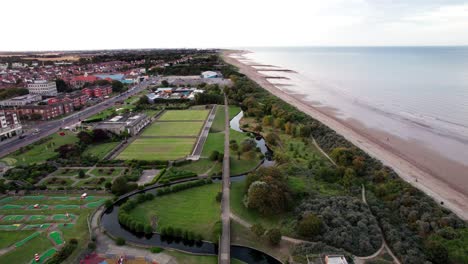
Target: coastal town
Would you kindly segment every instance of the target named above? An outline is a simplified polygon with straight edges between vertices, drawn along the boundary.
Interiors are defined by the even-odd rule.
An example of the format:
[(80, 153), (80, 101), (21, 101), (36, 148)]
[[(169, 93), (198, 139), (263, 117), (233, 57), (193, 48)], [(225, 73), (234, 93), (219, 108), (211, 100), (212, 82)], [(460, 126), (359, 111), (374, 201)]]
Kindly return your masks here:
[(291, 105), (261, 73), (267, 65), (243, 65), (235, 57), (243, 51), (175, 49), (171, 50), (128, 50), (42, 53), (8, 53), (0, 55), (0, 263), (81, 263), (86, 264), (125, 263), (130, 264), (223, 263), (384, 264), (397, 263), (462, 263), (467, 256), (463, 251), (467, 224), (461, 216), (449, 210), (441, 200), (433, 199), (402, 179), (392, 168), (384, 165), (322, 123)]

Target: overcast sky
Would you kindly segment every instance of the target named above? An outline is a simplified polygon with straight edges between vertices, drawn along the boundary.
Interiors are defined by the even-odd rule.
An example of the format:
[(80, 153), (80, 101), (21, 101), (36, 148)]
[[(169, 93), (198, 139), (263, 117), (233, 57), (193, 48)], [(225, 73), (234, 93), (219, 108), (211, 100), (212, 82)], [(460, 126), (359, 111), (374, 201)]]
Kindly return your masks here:
[(0, 50), (5, 51), (16, 50), (65, 50), (88, 49), (149, 48), (173, 48), (194, 47), (201, 48), (222, 47), (285, 46), (414, 45), (468, 45), (468, 1), (452, 0), (291, 0), (285, 1), (265, 0), (57, 0), (2, 0), (0, 7), (0, 23), (1, 27)]

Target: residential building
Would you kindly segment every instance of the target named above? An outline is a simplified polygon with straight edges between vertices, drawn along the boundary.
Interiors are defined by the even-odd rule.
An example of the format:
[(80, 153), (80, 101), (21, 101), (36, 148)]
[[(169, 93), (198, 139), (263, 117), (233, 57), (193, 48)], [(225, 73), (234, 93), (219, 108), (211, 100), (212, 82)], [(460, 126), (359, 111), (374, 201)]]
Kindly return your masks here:
[(71, 78), (69, 82), (72, 87), (75, 88), (81, 88), (87, 83), (93, 83), (99, 79), (98, 77), (86, 74), (82, 76), (78, 76)]
[(36, 94), (44, 96), (54, 96), (58, 94), (57, 90), (56, 83), (43, 80), (38, 80), (33, 83), (28, 84), (27, 87), (28, 89), (30, 94)]
[(40, 101), (42, 99), (41, 95), (33, 94), (29, 94), (25, 95), (19, 96), (5, 100), (0, 101), (0, 105), (3, 106), (22, 106), (36, 102)]
[(74, 108), (73, 107), (73, 102), (59, 102), (50, 104), (40, 105), (26, 105), (11, 109), (5, 109), (5, 112), (14, 113), (18, 114), (19, 116), (27, 118), (31, 118), (35, 115), (39, 115), (40, 119), (47, 120), (51, 119), (73, 112)]
[(62, 94), (56, 97), (48, 99), (47, 102), (49, 105), (61, 102), (72, 102), (75, 109), (84, 106), (87, 102), (89, 98), (90, 97), (86, 94), (81, 93), (80, 91), (77, 91), (72, 93)]
[(145, 113), (139, 113), (135, 115), (130, 114), (120, 115), (114, 117), (106, 121), (101, 122), (94, 127), (96, 129), (100, 129), (112, 132), (113, 133), (119, 135), (123, 133), (127, 133), (132, 136), (137, 134), (146, 126), (152, 121)]
[(106, 85), (102, 86), (97, 86), (89, 87), (82, 89), (82, 94), (85, 94), (89, 96), (87, 97), (95, 97), (102, 98), (111, 94), (112, 92), (112, 86), (110, 85)]
[(22, 127), (20, 122), (16, 114), (17, 113), (9, 113), (4, 111), (0, 111), (0, 141), (2, 141), (5, 139), (18, 135), (22, 133)]

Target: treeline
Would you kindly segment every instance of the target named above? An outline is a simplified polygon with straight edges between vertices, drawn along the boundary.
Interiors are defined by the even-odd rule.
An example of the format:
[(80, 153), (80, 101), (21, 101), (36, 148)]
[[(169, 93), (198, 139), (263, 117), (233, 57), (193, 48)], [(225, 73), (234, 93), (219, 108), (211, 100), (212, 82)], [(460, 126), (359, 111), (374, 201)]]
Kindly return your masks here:
[[(403, 263), (422, 263), (429, 261), (436, 263), (458, 263), (456, 254), (466, 257), (468, 253), (461, 248), (467, 245), (461, 241), (462, 236), (455, 236), (451, 239), (440, 239), (440, 233), (446, 229), (450, 229), (457, 234), (466, 230), (466, 224), (452, 213), (440, 206), (425, 194), (400, 179), (394, 171), (368, 155), (331, 129), (269, 93), (241, 74), (234, 73), (231, 77), (235, 86), (226, 91), (231, 103), (240, 105), (246, 116), (255, 118), (261, 124), (266, 116), (266, 122), (296, 137), (309, 138), (314, 138), (320, 147), (334, 158), (338, 166), (322, 168), (321, 178), (342, 184), (350, 191), (359, 189), (361, 183), (365, 185), (369, 196), (373, 197), (369, 202), (371, 210), (375, 215), (391, 247)], [(279, 139), (274, 134), (266, 137), (267, 142), (274, 144)]]
[(0, 100), (3, 100), (11, 98), (18, 96), (25, 95), (29, 93), (28, 89), (24, 88), (8, 88), (4, 89), (0, 89)]

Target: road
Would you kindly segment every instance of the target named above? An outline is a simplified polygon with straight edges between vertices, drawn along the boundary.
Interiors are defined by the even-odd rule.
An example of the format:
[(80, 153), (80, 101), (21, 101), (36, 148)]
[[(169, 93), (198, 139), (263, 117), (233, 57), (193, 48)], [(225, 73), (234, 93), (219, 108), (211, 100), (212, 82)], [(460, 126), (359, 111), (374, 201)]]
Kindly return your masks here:
[(39, 129), (39, 133), (34, 135), (30, 134), (26, 138), (14, 140), (4, 144), (1, 146), (0, 157), (2, 157), (23, 147), (33, 143), (58, 131), (61, 127), (65, 127), (74, 124), (91, 116), (113, 106), (118, 101), (122, 101), (146, 88), (154, 80), (154, 76), (153, 79), (147, 80), (130, 88), (128, 92), (108, 99), (95, 105), (88, 107), (81, 111), (72, 114), (61, 119), (48, 121), (33, 127)]
[(230, 197), (230, 166), (229, 131), (230, 131), (229, 122), (230, 121), (228, 103), (226, 95), (225, 96), (225, 133), (224, 154), (223, 165), (222, 188), (221, 215), (222, 221), (222, 234), (220, 239), (219, 260), (219, 264), (226, 264), (230, 263)]

